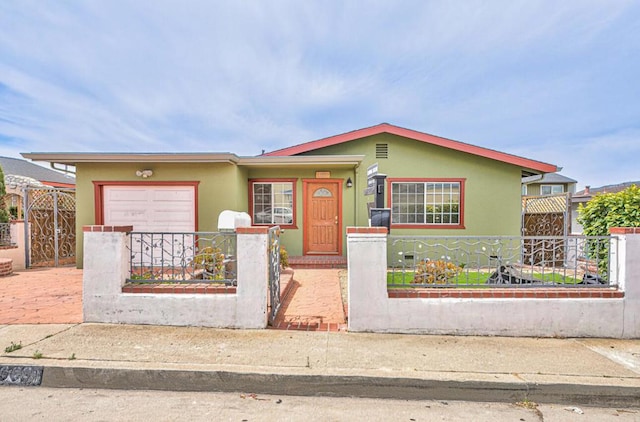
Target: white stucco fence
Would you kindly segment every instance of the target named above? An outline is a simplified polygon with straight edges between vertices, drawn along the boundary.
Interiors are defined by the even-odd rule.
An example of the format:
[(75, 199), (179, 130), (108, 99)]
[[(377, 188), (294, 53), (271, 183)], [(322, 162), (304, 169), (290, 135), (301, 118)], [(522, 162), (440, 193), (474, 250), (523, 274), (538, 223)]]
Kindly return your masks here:
[(550, 337), (581, 337), (640, 338), (640, 229), (617, 229), (618, 243), (617, 277), (619, 284), (618, 289), (625, 293), (622, 298), (510, 298), (389, 298), (387, 290), (387, 236), (384, 229), (376, 228), (347, 228), (349, 308), (348, 330), (355, 332), (372, 332), (477, 335)]
[(223, 328), (266, 328), (268, 319), (267, 310), (268, 276), (268, 236), (266, 228), (239, 228), (237, 235), (237, 290), (235, 294), (169, 294), (121, 293), (129, 270), (127, 247), (128, 235), (132, 228), (127, 226), (88, 226), (84, 228), (83, 321), (88, 322), (189, 326), (203, 326)]
[(13, 247), (8, 247), (0, 250), (0, 258), (7, 258), (12, 260), (12, 266), (13, 270), (25, 270), (25, 244), (24, 221), (20, 220), (18, 221), (10, 221), (10, 233), (11, 239), (15, 246)]

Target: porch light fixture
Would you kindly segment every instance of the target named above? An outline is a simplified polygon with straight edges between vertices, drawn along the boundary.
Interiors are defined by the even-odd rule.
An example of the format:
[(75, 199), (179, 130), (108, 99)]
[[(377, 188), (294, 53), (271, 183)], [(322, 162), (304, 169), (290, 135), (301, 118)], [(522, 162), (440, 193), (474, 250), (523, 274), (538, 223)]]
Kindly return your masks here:
[(150, 169), (143, 169), (145, 170), (140, 170), (136, 171), (136, 176), (144, 178), (148, 178), (152, 176), (153, 175), (153, 171)]
[(351, 178), (349, 177), (346, 182), (346, 187), (349, 188), (353, 187), (353, 183)]

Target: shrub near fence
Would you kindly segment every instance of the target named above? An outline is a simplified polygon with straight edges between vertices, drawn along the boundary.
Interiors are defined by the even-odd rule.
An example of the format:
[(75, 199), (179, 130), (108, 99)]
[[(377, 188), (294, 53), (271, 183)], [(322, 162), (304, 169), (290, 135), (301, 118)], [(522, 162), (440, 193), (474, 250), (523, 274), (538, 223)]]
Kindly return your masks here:
[(129, 252), (130, 260), (129, 282), (146, 283), (168, 282), (177, 283), (222, 283), (230, 285), (236, 285), (236, 233), (195, 232), (191, 233), (166, 233), (130, 232)]

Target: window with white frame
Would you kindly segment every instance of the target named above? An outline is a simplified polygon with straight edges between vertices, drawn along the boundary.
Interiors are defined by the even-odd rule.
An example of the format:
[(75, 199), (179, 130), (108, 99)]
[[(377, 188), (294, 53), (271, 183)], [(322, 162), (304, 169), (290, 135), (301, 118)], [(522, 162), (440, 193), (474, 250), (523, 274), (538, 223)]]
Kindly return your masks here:
[(250, 180), (251, 196), (251, 214), (253, 225), (278, 225), (285, 226), (294, 224), (295, 216), (294, 208), (295, 200), (295, 193), (294, 191), (295, 181), (291, 180)]
[(462, 201), (463, 195), (463, 181), (459, 180), (443, 181), (409, 181), (391, 180), (391, 200), (392, 224), (396, 225), (423, 226), (463, 226), (463, 217)]
[(543, 195), (548, 195), (564, 193), (564, 185), (559, 184), (561, 185), (555, 184), (557, 185), (541, 185), (540, 190), (540, 194)]

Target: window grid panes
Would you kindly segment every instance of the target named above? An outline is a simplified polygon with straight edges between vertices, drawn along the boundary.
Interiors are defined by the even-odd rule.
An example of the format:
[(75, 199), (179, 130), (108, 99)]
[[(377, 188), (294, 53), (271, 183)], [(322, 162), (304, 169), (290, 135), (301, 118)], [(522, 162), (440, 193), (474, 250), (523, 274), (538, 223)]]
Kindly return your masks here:
[(564, 186), (562, 185), (541, 185), (541, 195), (544, 195), (559, 194), (564, 192)]
[(277, 224), (282, 225), (293, 224), (293, 182), (256, 182), (252, 184), (253, 190), (253, 208), (252, 219), (254, 224), (264, 224), (268, 225)]
[(443, 225), (460, 225), (460, 182), (393, 182), (391, 186), (392, 204), (392, 224)]

